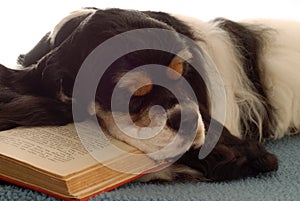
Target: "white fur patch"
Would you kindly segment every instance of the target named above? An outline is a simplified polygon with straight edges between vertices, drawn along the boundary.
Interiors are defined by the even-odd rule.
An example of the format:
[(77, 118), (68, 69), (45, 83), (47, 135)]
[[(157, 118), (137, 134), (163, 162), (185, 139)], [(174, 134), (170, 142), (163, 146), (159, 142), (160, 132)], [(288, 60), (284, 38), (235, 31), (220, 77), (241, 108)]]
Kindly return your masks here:
[(187, 61), (191, 59), (193, 56), (191, 52), (189, 50), (185, 49), (186, 50), (183, 50), (177, 53), (176, 55), (182, 58)]
[(121, 88), (127, 88), (131, 94), (137, 95), (139, 96), (144, 95), (148, 93), (152, 90), (152, 82), (150, 78), (147, 74), (146, 72), (140, 71), (131, 71), (129, 72), (116, 77), (118, 78), (115, 80), (119, 82), (118, 83), (117, 86)]
[[(106, 112), (98, 108), (97, 111), (97, 115), (102, 121), (106, 129), (110, 135), (135, 147), (148, 154), (152, 158), (156, 160), (161, 161), (169, 158), (173, 158), (185, 152), (192, 146), (197, 147), (197, 148), (204, 144), (205, 134), (204, 126), (202, 120), (200, 115), (199, 117), (198, 127), (195, 139), (191, 139), (185, 138), (166, 125), (166, 116), (159, 114), (152, 114), (150, 127), (141, 127), (136, 125), (143, 123), (137, 122), (133, 123), (132, 120), (127, 117), (122, 113), (114, 113)], [(117, 118), (118, 119), (113, 119), (113, 116)], [(143, 121), (142, 117), (141, 119), (137, 120)], [(144, 113), (144, 116), (149, 114)], [(200, 109), (195, 108), (196, 111)]]
[[(300, 44), (299, 40), (300, 30), (300, 23), (291, 21), (279, 20), (258, 20), (256, 21), (247, 21), (250, 23), (271, 28), (275, 30), (270, 38), (266, 38), (267, 43), (261, 58), (260, 67), (264, 69), (265, 73), (263, 83), (265, 85), (267, 96), (269, 97), (271, 104), (275, 109), (274, 114), (277, 124), (275, 129), (274, 127), (275, 138), (281, 138), (292, 127), (300, 129), (300, 70)], [(241, 127), (240, 120), (251, 120), (260, 128), (260, 135), (262, 139), (262, 115), (266, 115), (263, 106), (258, 97), (251, 89), (251, 83), (246, 76), (243, 70), (239, 55), (226, 32), (216, 26), (217, 24), (210, 22), (203, 22), (197, 19), (181, 16), (177, 16), (194, 29), (195, 34), (204, 41), (197, 41), (200, 47), (205, 49), (213, 60), (217, 67), (224, 81), (227, 99), (226, 108), (226, 116), (225, 125), (233, 135), (242, 138)], [(250, 115), (254, 114), (255, 118)]]
[(274, 112), (277, 124), (275, 130), (275, 138), (280, 138), (284, 136), (284, 134), (289, 134), (290, 128), (295, 128), (292, 130), (300, 130), (300, 55), (300, 42), (299, 38), (300, 34), (300, 22), (285, 20), (261, 20), (259, 21), (254, 21), (251, 23), (259, 23), (272, 28), (275, 30), (273, 34), (268, 41), (267, 45), (263, 52), (262, 63), (266, 73), (264, 80), (265, 87), (267, 88), (267, 93), (275, 110)]
[(89, 9), (80, 9), (82, 10), (75, 11), (71, 13), (66, 17), (61, 20), (54, 28), (49, 37), (50, 37), (50, 43), (53, 45), (55, 41), (56, 36), (59, 31), (64, 25), (66, 23), (72, 19), (76, 17), (95, 12), (95, 10)]

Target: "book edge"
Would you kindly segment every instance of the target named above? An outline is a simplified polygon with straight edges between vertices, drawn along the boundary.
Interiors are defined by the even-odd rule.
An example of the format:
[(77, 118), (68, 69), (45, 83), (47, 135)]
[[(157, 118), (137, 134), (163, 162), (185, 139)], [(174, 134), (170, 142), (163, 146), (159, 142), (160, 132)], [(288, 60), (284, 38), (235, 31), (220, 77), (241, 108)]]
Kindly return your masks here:
[(53, 197), (67, 201), (86, 201), (93, 197), (94, 197), (101, 194), (102, 193), (110, 191), (123, 185), (130, 182), (135, 180), (139, 178), (145, 174), (143, 173), (136, 175), (119, 183), (115, 184), (111, 186), (108, 186), (102, 190), (100, 190), (87, 196), (80, 198), (73, 197), (69, 197), (50, 191), (47, 190), (30, 184), (20, 181), (7, 177), (3, 175), (0, 175), (0, 180), (3, 180), (12, 184), (39, 192)]

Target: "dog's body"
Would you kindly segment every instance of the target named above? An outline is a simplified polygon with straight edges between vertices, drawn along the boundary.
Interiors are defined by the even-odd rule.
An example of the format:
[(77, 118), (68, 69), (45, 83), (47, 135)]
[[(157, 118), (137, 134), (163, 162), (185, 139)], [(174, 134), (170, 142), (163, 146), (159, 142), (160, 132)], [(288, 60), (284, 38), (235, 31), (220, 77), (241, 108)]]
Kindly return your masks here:
[[(277, 159), (266, 151), (259, 141), (268, 138), (280, 138), (287, 134), (295, 133), (300, 127), (300, 95), (297, 93), (300, 89), (300, 45), (298, 37), (300, 33), (300, 23), (296, 22), (275, 20), (265, 20), (237, 23), (224, 19), (219, 19), (206, 23), (194, 19), (157, 12), (142, 12), (113, 9), (104, 11), (93, 8), (87, 8), (73, 13), (58, 24), (52, 32), (47, 34), (30, 53), (20, 56), (19, 61), (24, 68), (19, 70), (13, 70), (0, 66), (0, 129), (6, 129), (21, 125), (25, 126), (46, 125), (59, 125), (72, 122), (72, 90), (77, 73), (84, 60), (92, 50), (109, 38), (127, 31), (145, 28), (157, 28), (175, 31), (173, 40), (177, 42), (175, 48), (179, 56), (160, 51), (149, 50), (141, 51), (135, 54), (128, 54), (111, 65), (107, 75), (103, 77), (97, 90), (95, 101), (97, 118), (108, 133), (148, 153), (158, 151), (167, 145), (178, 130), (180, 138), (175, 144), (180, 153), (186, 152), (177, 162), (165, 170), (146, 176), (144, 180), (159, 179), (173, 181), (177, 179), (214, 181), (239, 178), (277, 169)], [(215, 106), (209, 100), (204, 80), (193, 68), (180, 58), (181, 55), (191, 55), (191, 60), (198, 60), (199, 50), (186, 46), (184, 39), (178, 36), (175, 32), (182, 34), (194, 40), (201, 49), (206, 51), (216, 65), (224, 83), (226, 95), (226, 116), (223, 130), (219, 141), (210, 154), (203, 160), (198, 159), (199, 148), (203, 145), (207, 129), (213, 119), (219, 120), (221, 117), (210, 115), (211, 107)], [(123, 96), (128, 96), (127, 92), (134, 94), (130, 106), (133, 121), (142, 128), (149, 125), (148, 113), (153, 105), (161, 105), (166, 109), (168, 119), (160, 134), (150, 139), (135, 139), (122, 133), (113, 122), (110, 107), (112, 89), (117, 86), (125, 89)], [(149, 73), (139, 72), (129, 73), (134, 68), (142, 65), (155, 63), (173, 68), (190, 83), (197, 97), (197, 102), (191, 102), (188, 96), (183, 105), (179, 105), (172, 94), (161, 88), (150, 84), (154, 77)], [(180, 117), (190, 127), (195, 127), (196, 136), (190, 149), (182, 148), (181, 144), (189, 134), (179, 129), (178, 114), (181, 110), (188, 111), (186, 116)], [(172, 147), (168, 152), (154, 158), (159, 159), (165, 155), (172, 158), (179, 154)], [(89, 103), (80, 103), (84, 109), (83, 119), (89, 116)], [(117, 85), (118, 78), (125, 72), (129, 72), (126, 80)], [(161, 113), (154, 111), (155, 123), (159, 124)], [(176, 85), (177, 77), (166, 73), (167, 77)], [(132, 88), (136, 84), (149, 84), (142, 89)], [(122, 109), (114, 112), (122, 119)], [(179, 61), (181, 69), (172, 64)], [(163, 45), (165, 41), (158, 41)], [(133, 129), (132, 132), (140, 132)]]
[[(244, 137), (246, 134), (240, 122), (242, 118), (246, 123), (250, 119), (255, 120), (260, 134), (259, 139), (266, 137), (280, 138), (289, 133), (294, 132), (299, 129), (299, 115), (300, 105), (298, 92), (300, 87), (299, 72), (300, 63), (299, 59), (300, 45), (296, 42), (300, 33), (300, 22), (284, 20), (261, 20), (251, 21), (239, 24), (250, 30), (244, 30), (231, 22), (219, 21), (209, 24), (193, 20), (187, 19), (186, 23), (190, 23), (205, 42), (199, 41), (199, 45), (204, 48), (211, 56), (216, 64), (226, 86), (227, 103), (227, 110), (225, 126), (239, 137)], [(267, 122), (270, 126), (264, 125), (268, 128), (267, 132), (263, 130), (264, 118), (268, 116)], [(246, 60), (252, 57), (253, 59), (249, 65)], [(242, 48), (249, 48), (246, 53)], [(258, 77), (251, 75), (251, 73), (256, 73)]]

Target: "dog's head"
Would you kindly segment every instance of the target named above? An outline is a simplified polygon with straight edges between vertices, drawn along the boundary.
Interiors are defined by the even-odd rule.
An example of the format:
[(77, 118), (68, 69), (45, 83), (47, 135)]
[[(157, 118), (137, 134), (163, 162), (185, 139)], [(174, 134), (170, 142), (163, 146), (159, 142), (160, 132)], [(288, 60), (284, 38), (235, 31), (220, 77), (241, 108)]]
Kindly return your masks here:
[[(204, 83), (202, 78), (190, 64), (179, 55), (182, 54), (188, 54), (190, 59), (194, 59), (191, 52), (183, 46), (183, 50), (176, 55), (156, 50), (146, 50), (135, 52), (119, 59), (109, 68), (100, 81), (98, 88), (95, 102), (96, 110), (96, 114), (102, 124), (108, 132), (114, 135), (118, 138), (126, 141), (146, 152), (153, 152), (158, 151), (165, 147), (174, 140), (174, 144), (165, 150), (162, 157), (173, 157), (182, 153), (188, 149), (184, 144), (192, 145), (197, 148), (204, 143), (204, 125), (200, 114), (199, 103), (195, 94), (191, 93), (182, 85), (187, 84), (192, 85), (192, 82)], [(202, 99), (206, 99), (206, 89), (204, 84), (200, 90)], [(169, 87), (162, 86), (162, 82)], [(135, 68), (140, 66), (144, 66), (144, 68)], [(199, 85), (193, 85), (198, 87), (199, 91)]]
[[(171, 53), (160, 49), (146, 49), (134, 51), (121, 56), (111, 64), (100, 78), (95, 77), (100, 80), (96, 93), (95, 99), (89, 103), (89, 110), (91, 114), (96, 114), (102, 126), (107, 132), (148, 153), (165, 150), (152, 157), (157, 159), (174, 157), (183, 153), (191, 146), (198, 148), (204, 143), (205, 134), (204, 125), (200, 113), (199, 104), (207, 109), (207, 93), (203, 78), (204, 74), (200, 75), (191, 63), (197, 63), (201, 66), (201, 50), (186, 45), (186, 40), (168, 24), (157, 20), (144, 13), (133, 11), (120, 11), (116, 14), (117, 10), (108, 10), (94, 13), (82, 28), (81, 36), (87, 37), (92, 30), (97, 30), (98, 38), (89, 37), (89, 43), (99, 45), (103, 41), (133, 30), (138, 30), (146, 34), (135, 37), (125, 35), (127, 44), (118, 44), (114, 49), (130, 48), (125, 46), (134, 46), (143, 42), (146, 46), (150, 39), (145, 35), (150, 34), (152, 43), (159, 47), (172, 46)], [(170, 31), (167, 38), (160, 34), (157, 29)], [(100, 61), (96, 68), (104, 68)], [(190, 87), (191, 91), (187, 91), (186, 84)], [(166, 146), (172, 142), (172, 146)]]
[[(201, 67), (201, 51), (195, 47), (187, 46), (186, 39), (169, 24), (150, 16), (152, 13), (114, 9), (106, 10), (88, 9), (75, 14), (71, 19), (65, 19), (57, 26), (57, 30), (53, 32), (51, 41), (58, 48), (46, 57), (48, 66), (44, 71), (51, 76), (47, 80), (55, 80), (58, 84), (58, 95), (63, 101), (67, 100), (66, 96), (71, 96), (73, 88), (71, 83), (75, 80), (75, 76), (84, 60), (96, 48), (111, 39), (117, 37), (125, 38), (125, 42), (120, 42), (112, 47), (115, 51), (126, 50), (142, 44), (146, 48), (134, 51), (130, 51), (116, 59), (108, 66), (102, 66), (105, 58), (93, 66), (96, 72), (98, 68), (107, 68), (101, 77), (95, 76), (99, 81), (94, 100), (86, 100), (82, 104), (92, 114), (96, 114), (102, 126), (109, 133), (120, 139), (125, 141), (148, 153), (158, 151), (174, 141), (173, 146), (169, 146), (160, 157), (174, 157), (187, 150), (191, 146), (183, 145), (188, 144), (197, 148), (204, 143), (204, 127), (199, 108), (199, 104), (207, 108), (207, 91), (203, 80), (204, 72), (201, 76), (190, 63), (198, 63)], [(57, 75), (58, 67), (66, 75), (61, 79), (53, 75), (52, 71)], [(90, 72), (84, 80), (90, 80), (94, 77)], [(74, 24), (78, 25), (71, 34), (69, 30)], [(187, 32), (188, 28), (182, 23), (182, 32)], [(129, 31), (140, 31), (140, 35), (136, 36)], [(158, 32), (168, 31), (167, 37)], [(161, 49), (166, 46), (170, 47), (168, 52)], [(170, 88), (162, 86), (156, 82), (167, 84)], [(183, 87), (184, 83), (190, 87), (190, 91)], [(54, 67), (51, 67), (51, 57), (55, 62)], [(72, 66), (69, 68), (61, 68), (61, 66)], [(59, 67), (57, 63), (57, 57), (63, 58), (58, 61)], [(111, 50), (107, 50), (110, 54), (114, 54)], [(43, 65), (43, 59), (39, 63)], [(152, 47), (157, 46), (158, 50)]]

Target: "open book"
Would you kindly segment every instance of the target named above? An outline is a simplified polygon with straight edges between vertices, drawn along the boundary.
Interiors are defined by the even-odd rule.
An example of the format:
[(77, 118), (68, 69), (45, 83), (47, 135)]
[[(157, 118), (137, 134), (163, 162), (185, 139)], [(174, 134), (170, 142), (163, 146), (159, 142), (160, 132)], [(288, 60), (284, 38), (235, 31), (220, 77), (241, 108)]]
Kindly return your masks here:
[(139, 150), (119, 141), (94, 134), (89, 123), (83, 122), (80, 127), (87, 132), (79, 137), (73, 124), (57, 127), (38, 127), (28, 128), (22, 127), (0, 132), (0, 179), (8, 181), (29, 188), (40, 191), (65, 200), (71, 199), (86, 200), (93, 195), (110, 190), (135, 179), (151, 169), (161, 166), (150, 159)]

